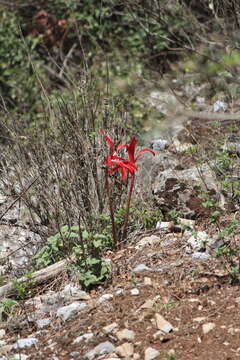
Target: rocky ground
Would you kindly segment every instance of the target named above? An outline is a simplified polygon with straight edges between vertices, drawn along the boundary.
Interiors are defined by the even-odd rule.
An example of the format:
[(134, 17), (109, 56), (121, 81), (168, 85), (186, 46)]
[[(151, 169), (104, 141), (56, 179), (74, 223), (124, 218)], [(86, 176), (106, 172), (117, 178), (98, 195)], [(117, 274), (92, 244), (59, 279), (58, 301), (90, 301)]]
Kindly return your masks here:
[[(226, 245), (232, 248), (239, 244), (240, 233), (238, 225), (232, 233), (225, 229), (233, 220), (238, 224), (240, 216), (236, 185), (232, 179), (238, 179), (239, 170), (238, 145), (236, 141), (239, 127), (237, 122), (229, 124), (236, 129), (230, 131), (228, 122), (221, 121), (217, 127), (207, 121), (186, 118), (185, 126), (181, 125), (172, 140), (157, 139), (151, 143), (156, 152), (156, 157), (143, 163), (143, 178), (149, 175), (156, 205), (160, 207), (165, 216), (151, 232), (139, 235), (135, 241), (128, 244), (125, 249), (114, 253), (110, 252), (104, 255), (112, 265), (112, 277), (106, 283), (87, 293), (69, 278), (65, 269), (54, 279), (35, 287), (33, 297), (20, 301), (6, 321), (0, 321), (0, 350), (1, 360), (10, 359), (32, 360), (109, 359), (171, 360), (204, 359), (232, 360), (240, 358), (240, 294), (239, 281), (236, 275), (234, 284), (230, 284), (232, 264), (239, 264), (239, 255), (235, 254), (228, 258), (216, 258), (215, 253), (220, 246)], [(10, 250), (8, 267), (9, 273), (16, 262), (24, 262), (24, 254), (13, 257), (18, 252), (19, 238), (23, 238), (21, 249), (28, 249), (26, 242), (30, 243), (32, 251), (38, 239), (32, 233), (24, 234), (25, 229), (9, 223), (11, 217), (8, 211), (1, 224), (3, 251), (7, 252), (10, 234), (15, 247)], [(229, 149), (233, 156), (230, 168), (225, 166), (223, 145)], [(232, 184), (231, 188), (223, 188), (221, 181), (223, 172)], [(222, 134), (228, 132), (229, 136), (222, 141)], [(166, 215), (170, 210), (175, 210), (170, 217)], [(213, 157), (213, 152), (218, 153), (217, 157)]]

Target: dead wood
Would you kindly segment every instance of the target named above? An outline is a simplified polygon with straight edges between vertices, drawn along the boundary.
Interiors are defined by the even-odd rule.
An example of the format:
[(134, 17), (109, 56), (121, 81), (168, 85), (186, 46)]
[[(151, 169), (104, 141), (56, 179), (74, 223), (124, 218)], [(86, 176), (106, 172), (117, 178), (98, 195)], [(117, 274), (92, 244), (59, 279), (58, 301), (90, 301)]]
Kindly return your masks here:
[[(57, 276), (57, 275), (63, 271), (65, 271), (70, 259), (65, 259), (58, 262), (38, 271), (34, 272), (31, 277), (30, 281), (34, 283), (34, 285), (38, 285), (52, 279)], [(10, 283), (4, 285), (0, 287), (0, 299), (4, 297), (8, 297), (9, 296), (14, 295), (15, 291), (14, 287), (11, 281)], [(29, 282), (29, 278), (23, 277), (17, 280), (20, 283), (25, 283)]]

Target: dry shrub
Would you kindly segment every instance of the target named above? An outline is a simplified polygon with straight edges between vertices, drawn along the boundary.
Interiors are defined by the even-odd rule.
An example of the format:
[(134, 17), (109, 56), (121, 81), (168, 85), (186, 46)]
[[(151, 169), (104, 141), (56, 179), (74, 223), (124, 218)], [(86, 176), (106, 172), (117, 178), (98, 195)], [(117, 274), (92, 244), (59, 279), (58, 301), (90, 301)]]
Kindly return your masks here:
[[(37, 231), (45, 229), (43, 233), (44, 237), (58, 231), (62, 225), (82, 224), (85, 228), (97, 231), (96, 215), (107, 213), (107, 201), (105, 192), (103, 160), (107, 150), (98, 129), (103, 126), (116, 143), (122, 142), (127, 131), (127, 117), (116, 109), (109, 95), (103, 96), (96, 88), (93, 81), (86, 75), (80, 86), (73, 88), (67, 101), (62, 98), (54, 99), (43, 96), (43, 103), (45, 107), (45, 125), (28, 127), (23, 124), (20, 119), (10, 118), (3, 120), (1, 125), (7, 134), (8, 144), (1, 162), (2, 174), (4, 181), (4, 191), (9, 195), (22, 200), (28, 209), (28, 221), (31, 227)], [(118, 184), (113, 194), (117, 204), (120, 208), (125, 191), (125, 184)]]

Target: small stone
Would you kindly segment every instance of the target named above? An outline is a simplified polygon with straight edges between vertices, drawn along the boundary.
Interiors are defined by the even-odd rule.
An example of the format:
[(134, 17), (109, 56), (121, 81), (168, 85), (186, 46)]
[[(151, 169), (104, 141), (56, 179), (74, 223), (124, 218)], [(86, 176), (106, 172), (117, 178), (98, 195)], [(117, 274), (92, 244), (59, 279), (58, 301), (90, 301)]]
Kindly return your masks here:
[(106, 334), (112, 333), (112, 331), (118, 327), (118, 324), (115, 322), (111, 324), (104, 327), (103, 328), (103, 332)]
[(173, 330), (173, 326), (166, 320), (165, 320), (163, 316), (157, 313), (156, 315), (155, 313), (156, 324), (157, 328), (163, 332), (164, 333), (168, 333), (172, 331)]
[(134, 331), (128, 329), (124, 329), (122, 330), (117, 332), (116, 335), (117, 336), (119, 340), (125, 340), (134, 341), (135, 335)]
[(0, 339), (1, 339), (5, 336), (6, 332), (4, 329), (0, 329)]
[(201, 322), (206, 320), (208, 318), (204, 317), (195, 317), (197, 318), (193, 318), (193, 321), (197, 322)]
[(156, 300), (149, 299), (145, 301), (145, 303), (140, 307), (143, 309), (152, 309), (153, 305), (154, 307), (155, 301)]
[(146, 271), (151, 271), (153, 270), (144, 264), (140, 264), (136, 266), (133, 270), (133, 272), (137, 272), (135, 273)]
[(192, 236), (188, 239), (187, 243), (197, 252), (198, 252), (201, 250), (205, 250), (206, 248), (207, 243), (211, 241), (210, 240), (209, 236), (206, 232), (202, 232), (200, 231), (196, 233), (197, 234)]
[(140, 291), (139, 293), (139, 290), (136, 288), (133, 289), (132, 288), (130, 292), (132, 296), (136, 296), (139, 295)]
[(192, 259), (197, 260), (208, 260), (210, 257), (210, 255), (206, 253), (202, 252), (194, 252), (192, 255)]
[(149, 286), (153, 285), (152, 284), (152, 282), (151, 278), (147, 277), (144, 277), (144, 285)]
[(207, 334), (208, 333), (215, 328), (216, 324), (215, 326), (215, 323), (209, 322), (210, 323), (206, 323), (202, 325), (203, 333), (203, 334)]
[(132, 343), (129, 343), (127, 342), (121, 345), (116, 348), (116, 353), (122, 357), (126, 359), (128, 359), (133, 356), (134, 351), (134, 347)]
[(30, 356), (20, 353), (22, 354), (18, 353), (16, 354), (14, 354), (13, 357), (14, 360), (25, 360)]
[(140, 360), (141, 358), (140, 354), (136, 353), (133, 354), (133, 359), (136, 360)]
[(75, 300), (90, 300), (91, 298), (86, 292), (80, 289), (80, 287), (72, 284), (67, 284), (63, 290), (63, 292), (62, 292), (64, 296), (70, 297)]
[(139, 249), (146, 246), (150, 246), (158, 244), (161, 242), (161, 238), (157, 236), (153, 235), (145, 237), (138, 242), (136, 246), (136, 249)]
[(156, 225), (156, 230), (169, 230), (169, 231), (173, 230), (174, 223), (172, 221), (168, 222), (158, 221)]
[(120, 289), (116, 290), (115, 294), (117, 295), (121, 295), (125, 292), (124, 291), (123, 289)]
[(102, 295), (98, 300), (97, 303), (99, 303), (99, 304), (105, 301), (110, 300), (114, 297), (113, 296), (112, 294), (106, 294)]
[(160, 330), (156, 332), (153, 336), (153, 337), (156, 341), (157, 339), (161, 341), (162, 342), (166, 342), (170, 340), (170, 338), (163, 334), (164, 333)]
[(86, 308), (87, 306), (87, 304), (83, 302), (83, 303), (78, 302), (74, 302), (69, 305), (62, 307), (57, 310), (57, 316), (60, 317), (65, 321), (69, 319), (75, 315), (78, 312)]
[(38, 329), (41, 329), (48, 326), (50, 323), (51, 319), (49, 318), (45, 318), (37, 320), (36, 324), (37, 324)]
[(76, 351), (72, 351), (69, 355), (74, 358), (79, 358), (80, 354), (80, 353)]
[(235, 335), (235, 329), (232, 327), (231, 327), (226, 331), (231, 335)]
[(94, 334), (92, 333), (86, 333), (76, 338), (72, 343), (74, 344), (79, 343), (83, 341), (88, 342), (92, 337), (93, 339)]
[(152, 360), (157, 359), (160, 354), (160, 352), (155, 349), (151, 347), (150, 347), (146, 349), (145, 352), (145, 360)]
[(115, 347), (111, 342), (107, 341), (105, 342), (103, 342), (96, 346), (95, 348), (84, 355), (84, 358), (91, 360), (95, 358), (96, 356), (101, 355), (107, 354), (111, 353), (115, 351)]
[(38, 339), (36, 338), (21, 338), (23, 339), (18, 339), (15, 345), (14, 344), (14, 348), (21, 349), (28, 347), (30, 347), (34, 345), (38, 342)]
[(152, 141), (150, 146), (153, 150), (162, 151), (169, 147), (169, 142), (167, 140), (163, 139), (157, 139)]

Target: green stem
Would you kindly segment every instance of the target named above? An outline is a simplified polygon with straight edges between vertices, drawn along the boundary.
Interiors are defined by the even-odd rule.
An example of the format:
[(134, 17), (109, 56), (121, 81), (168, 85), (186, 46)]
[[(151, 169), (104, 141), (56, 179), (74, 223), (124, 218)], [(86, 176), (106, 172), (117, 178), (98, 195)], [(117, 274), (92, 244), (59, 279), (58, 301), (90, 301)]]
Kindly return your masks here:
[(120, 246), (121, 249), (123, 249), (123, 244), (126, 239), (127, 235), (128, 228), (128, 224), (129, 214), (130, 206), (132, 195), (134, 184), (135, 178), (135, 174), (132, 174), (130, 181), (129, 191), (128, 195), (126, 211), (124, 219), (124, 224), (123, 229), (122, 240)]
[(110, 215), (112, 228), (112, 234), (114, 249), (117, 250), (117, 243), (116, 228), (115, 223), (114, 212), (112, 200), (110, 192), (109, 180), (108, 169), (106, 169), (105, 174), (105, 186), (107, 193), (109, 204)]

